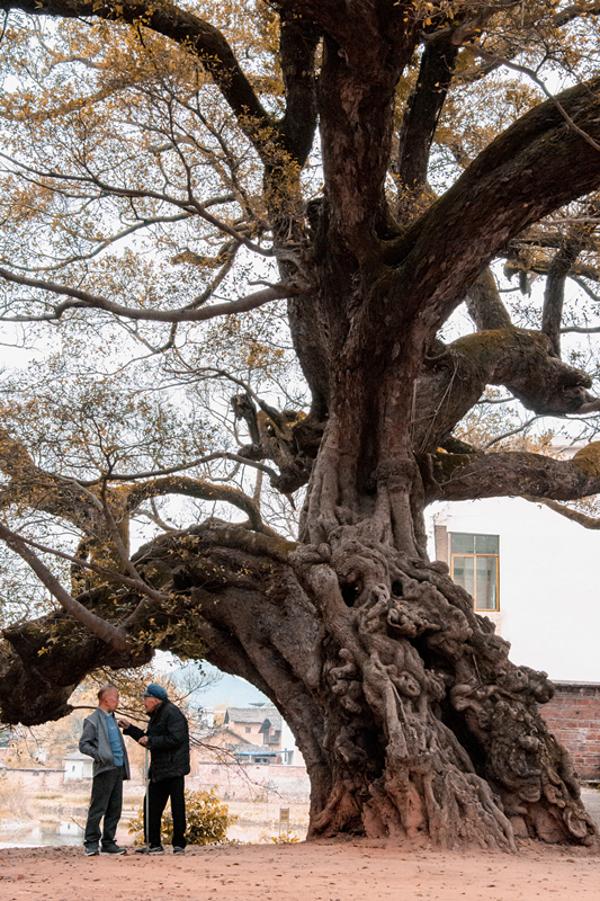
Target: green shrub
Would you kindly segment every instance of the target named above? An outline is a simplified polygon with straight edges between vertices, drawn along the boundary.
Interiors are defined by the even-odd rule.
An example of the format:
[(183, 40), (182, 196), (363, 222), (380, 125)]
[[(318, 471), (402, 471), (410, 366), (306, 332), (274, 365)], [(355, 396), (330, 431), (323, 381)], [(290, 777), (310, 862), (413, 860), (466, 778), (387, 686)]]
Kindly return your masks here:
[[(189, 845), (204, 845), (225, 842), (227, 830), (238, 818), (230, 814), (228, 806), (220, 801), (216, 794), (214, 789), (207, 791), (185, 791), (187, 828), (186, 835)], [(134, 834), (134, 844), (142, 844), (144, 839), (143, 832), (143, 804), (136, 817), (130, 821), (129, 832)], [(162, 829), (163, 841), (172, 842), (172, 820), (170, 811), (165, 810), (162, 820)]]

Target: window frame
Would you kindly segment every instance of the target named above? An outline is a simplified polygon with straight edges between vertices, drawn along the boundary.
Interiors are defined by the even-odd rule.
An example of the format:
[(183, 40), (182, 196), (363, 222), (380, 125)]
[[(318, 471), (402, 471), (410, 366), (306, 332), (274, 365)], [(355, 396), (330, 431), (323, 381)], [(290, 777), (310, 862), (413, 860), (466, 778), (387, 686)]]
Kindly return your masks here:
[[(500, 553), (500, 536), (487, 533), (453, 532), (448, 531), (448, 548), (450, 576), (454, 582), (455, 557), (466, 558), (470, 558), (474, 560), (473, 569), (473, 606), (475, 611), (482, 614), (499, 613), (501, 609), (500, 600), (500, 569), (499, 565)], [(496, 603), (494, 608), (477, 607), (477, 581), (476, 560), (479, 558), (490, 558), (495, 559), (495, 593)], [(475, 539), (478, 537), (492, 537), (497, 539), (498, 543), (498, 549), (496, 553), (484, 552), (486, 553), (479, 553), (475, 551), (472, 553), (460, 551), (454, 552), (452, 549), (453, 542), (452, 540), (454, 535), (471, 536)], [(475, 548), (475, 540), (473, 545)]]

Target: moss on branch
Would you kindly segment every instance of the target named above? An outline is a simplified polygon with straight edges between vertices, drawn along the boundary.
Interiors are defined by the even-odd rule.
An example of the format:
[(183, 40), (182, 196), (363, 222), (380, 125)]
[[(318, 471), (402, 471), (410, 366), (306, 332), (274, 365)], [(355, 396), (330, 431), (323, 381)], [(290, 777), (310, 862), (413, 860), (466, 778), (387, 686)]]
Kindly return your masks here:
[(575, 454), (572, 461), (575, 465), (589, 476), (595, 478), (600, 478), (600, 441), (590, 443)]

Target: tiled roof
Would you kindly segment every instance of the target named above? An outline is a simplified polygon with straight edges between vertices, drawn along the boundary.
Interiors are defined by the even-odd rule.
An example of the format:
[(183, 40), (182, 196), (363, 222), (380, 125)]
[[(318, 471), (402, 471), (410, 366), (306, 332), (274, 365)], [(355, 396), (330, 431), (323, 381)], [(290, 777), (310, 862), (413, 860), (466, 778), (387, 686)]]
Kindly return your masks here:
[(225, 716), (225, 723), (233, 722), (238, 723), (244, 723), (262, 725), (268, 719), (272, 728), (277, 731), (281, 731), (282, 721), (282, 717), (275, 707), (264, 705), (266, 706), (246, 707), (228, 707)]

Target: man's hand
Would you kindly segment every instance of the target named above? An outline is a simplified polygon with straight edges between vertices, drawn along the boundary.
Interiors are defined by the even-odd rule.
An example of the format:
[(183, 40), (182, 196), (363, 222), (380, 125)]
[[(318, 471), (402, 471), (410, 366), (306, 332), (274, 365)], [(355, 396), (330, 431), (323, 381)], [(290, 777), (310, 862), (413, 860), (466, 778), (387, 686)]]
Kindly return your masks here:
[(148, 737), (146, 736), (142, 736), (138, 741), (138, 742), (141, 746), (146, 747), (148, 744)]
[(119, 718), (118, 717), (117, 722), (117, 723), (120, 728), (125, 729), (131, 726), (131, 724), (127, 719)]

